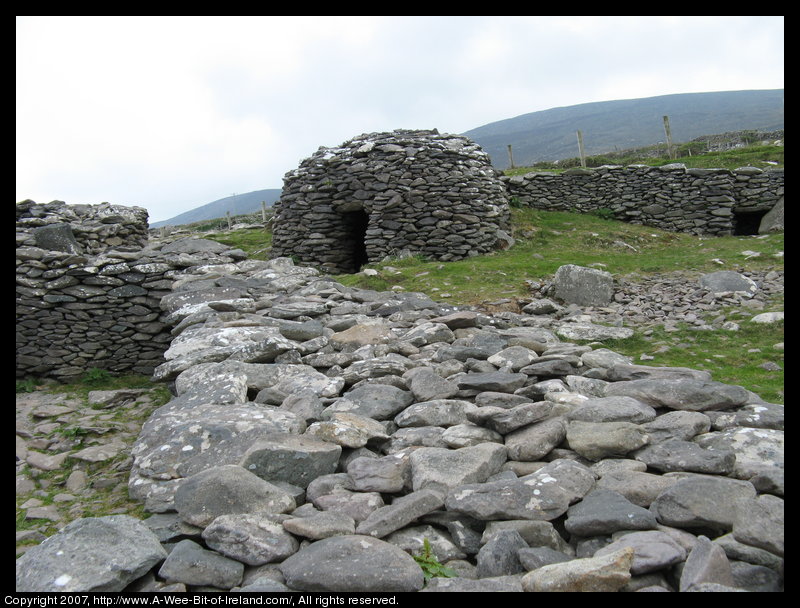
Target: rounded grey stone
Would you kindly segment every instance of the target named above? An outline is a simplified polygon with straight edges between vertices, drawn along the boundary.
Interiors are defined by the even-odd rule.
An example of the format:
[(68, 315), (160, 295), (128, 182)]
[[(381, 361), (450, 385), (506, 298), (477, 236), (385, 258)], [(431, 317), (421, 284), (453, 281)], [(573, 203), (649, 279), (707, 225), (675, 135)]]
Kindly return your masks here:
[(422, 569), (408, 553), (389, 543), (369, 536), (357, 535), (347, 535), (328, 538), (310, 544), (282, 562), (280, 568), (286, 579), (286, 584), (290, 589), (299, 591), (334, 592), (380, 592), (384, 593), (418, 591), (423, 587), (424, 579)]
[(115, 515), (99, 518), (84, 518), (73, 521), (56, 534), (26, 552), (16, 562), (16, 592), (86, 592), (121, 591), (131, 582), (141, 576), (166, 557), (166, 553), (155, 534), (141, 521), (126, 515)]

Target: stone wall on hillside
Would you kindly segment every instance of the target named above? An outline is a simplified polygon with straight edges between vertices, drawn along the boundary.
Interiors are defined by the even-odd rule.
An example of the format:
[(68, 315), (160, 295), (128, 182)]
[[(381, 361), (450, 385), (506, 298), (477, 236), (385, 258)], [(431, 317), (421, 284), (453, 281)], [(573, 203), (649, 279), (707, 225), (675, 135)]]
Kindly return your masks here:
[(498, 243), (498, 232), (508, 229), (509, 213), (505, 189), (485, 152), (467, 137), (439, 133), (435, 130), (397, 130), (392, 132), (363, 134), (335, 148), (321, 148), (285, 176), (282, 197), (275, 207), (273, 250), (275, 256), (288, 256), (333, 273), (355, 272), (363, 264), (406, 252), (423, 255), (446, 262), (489, 252)]
[(571, 169), (561, 174), (535, 173), (501, 178), (507, 187), (510, 203), (551, 211), (571, 211), (585, 213), (607, 210), (615, 219), (675, 231), (703, 235), (756, 234), (762, 217), (783, 197), (784, 170), (764, 171), (749, 166), (731, 171), (724, 169), (688, 169), (680, 163), (660, 167), (638, 165), (622, 166), (605, 166), (594, 169)]
[[(166, 244), (147, 244), (140, 236), (140, 228), (147, 228), (146, 217), (136, 208), (100, 205), (83, 214), (74, 212), (73, 206), (51, 204), (49, 211), (58, 210), (57, 214), (36, 213), (46, 207), (26, 204), (18, 208), (16, 263), (16, 376), (53, 377), (67, 382), (94, 368), (120, 373), (150, 374), (160, 364), (171, 339), (169, 316), (161, 307), (161, 299), (171, 291), (175, 280), (187, 272), (213, 272), (214, 265), (234, 262), (246, 257), (244, 253), (214, 242), (198, 239), (183, 239)], [(113, 247), (120, 239), (126, 244)]]

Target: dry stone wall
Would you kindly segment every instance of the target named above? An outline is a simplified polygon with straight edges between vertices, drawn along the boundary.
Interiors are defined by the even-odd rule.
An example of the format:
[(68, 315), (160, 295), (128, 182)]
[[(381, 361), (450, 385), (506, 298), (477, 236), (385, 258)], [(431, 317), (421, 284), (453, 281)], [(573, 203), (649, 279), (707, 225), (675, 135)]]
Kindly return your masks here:
[(616, 219), (676, 231), (702, 235), (723, 235), (758, 232), (749, 228), (753, 213), (759, 217), (772, 209), (783, 196), (784, 171), (763, 171), (757, 168), (746, 167), (731, 171), (724, 169), (688, 169), (681, 163), (659, 167), (638, 165), (624, 166), (606, 166), (593, 169), (572, 169), (561, 174), (537, 173), (502, 178), (512, 203), (550, 211), (571, 211), (585, 213), (607, 210)]
[(68, 205), (61, 201), (39, 204), (29, 200), (16, 204), (17, 246), (43, 246), (48, 236), (59, 229), (65, 231), (68, 226), (74, 238), (72, 253), (95, 254), (113, 247), (125, 246), (142, 248), (147, 242), (148, 234), (148, 213), (143, 207), (115, 205), (104, 203), (98, 205), (82, 204)]
[(160, 307), (161, 299), (171, 292), (174, 281), (184, 272), (215, 263), (229, 263), (244, 258), (244, 253), (210, 241), (188, 240), (146, 245), (147, 215), (144, 210), (104, 204), (97, 206), (83, 205), (67, 206), (58, 202), (40, 206), (27, 201), (17, 206), (16, 293), (16, 376), (53, 377), (67, 381), (93, 368), (116, 372), (150, 374), (160, 364), (171, 339), (168, 315)]
[(356, 272), (362, 264), (407, 252), (447, 261), (489, 252), (498, 242), (498, 231), (508, 229), (509, 213), (505, 189), (485, 152), (467, 137), (440, 133), (435, 130), (398, 131), (360, 135), (335, 148), (322, 148), (285, 176), (282, 197), (275, 207), (273, 251), (276, 256), (288, 256), (333, 273)]

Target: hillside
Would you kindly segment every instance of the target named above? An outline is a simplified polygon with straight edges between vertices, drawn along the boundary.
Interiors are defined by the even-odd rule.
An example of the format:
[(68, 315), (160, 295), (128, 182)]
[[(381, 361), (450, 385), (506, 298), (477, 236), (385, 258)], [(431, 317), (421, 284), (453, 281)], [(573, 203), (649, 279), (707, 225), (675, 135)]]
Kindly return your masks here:
[(515, 166), (530, 166), (539, 161), (578, 157), (576, 131), (581, 130), (587, 155), (651, 145), (665, 140), (663, 116), (669, 116), (673, 142), (686, 142), (703, 135), (748, 129), (768, 131), (784, 129), (784, 90), (778, 89), (681, 94), (645, 98), (589, 103), (535, 112), (481, 126), (463, 134), (478, 142), (490, 156), (495, 167), (501, 170), (509, 166), (507, 146), (511, 144)]
[(178, 215), (170, 219), (151, 223), (149, 227), (154, 228), (162, 226), (175, 226), (189, 224), (194, 222), (225, 217), (228, 211), (233, 216), (253, 213), (260, 210), (262, 201), (266, 202), (268, 207), (280, 198), (281, 189), (265, 189), (242, 194), (238, 194), (215, 201)]

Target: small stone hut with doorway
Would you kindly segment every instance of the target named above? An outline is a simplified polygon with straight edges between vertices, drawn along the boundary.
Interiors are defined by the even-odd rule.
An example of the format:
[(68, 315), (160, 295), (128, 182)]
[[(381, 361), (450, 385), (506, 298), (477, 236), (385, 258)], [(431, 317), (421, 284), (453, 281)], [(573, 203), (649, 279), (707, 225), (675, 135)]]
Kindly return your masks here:
[(420, 254), (435, 260), (451, 261), (489, 252), (505, 241), (509, 227), (509, 210), (506, 190), (488, 156), (475, 142), (463, 136), (440, 133), (436, 130), (397, 130), (393, 132), (362, 134), (334, 148), (322, 147), (285, 176), (281, 199), (276, 203), (273, 227), (273, 256), (289, 256), (333, 274), (357, 272), (363, 264), (393, 256)]

